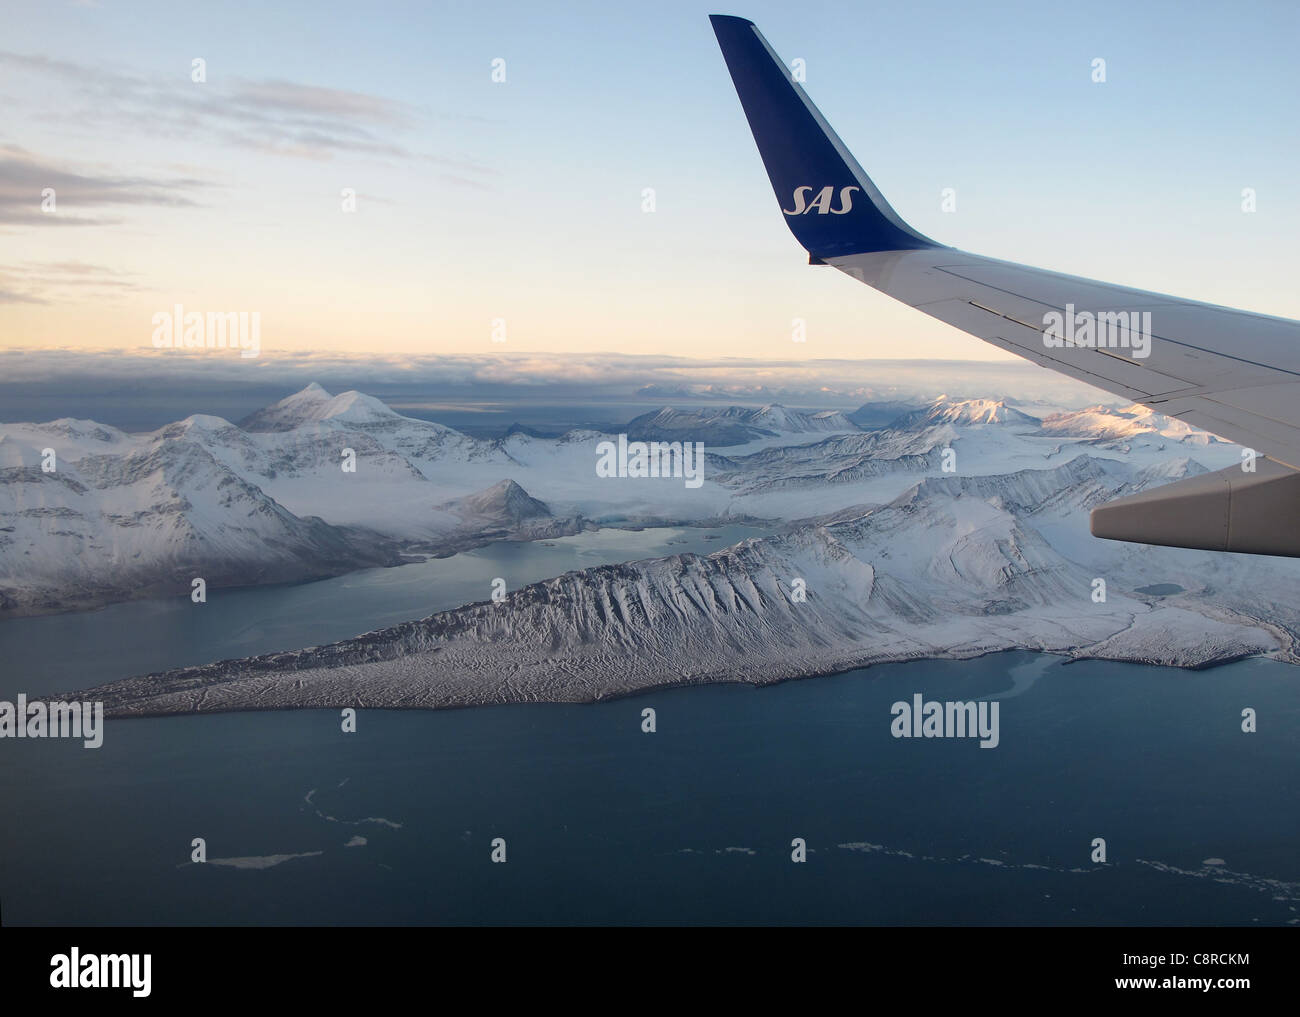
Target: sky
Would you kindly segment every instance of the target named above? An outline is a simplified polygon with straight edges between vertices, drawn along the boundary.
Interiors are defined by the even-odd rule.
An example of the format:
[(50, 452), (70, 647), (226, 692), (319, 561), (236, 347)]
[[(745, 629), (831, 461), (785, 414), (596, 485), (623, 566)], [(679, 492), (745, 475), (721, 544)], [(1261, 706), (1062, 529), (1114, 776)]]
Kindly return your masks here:
[[(784, 60), (804, 60), (808, 93), (898, 212), (924, 235), (979, 254), (1270, 314), (1300, 318), (1292, 261), (1300, 222), (1294, 106), (1300, 75), (1293, 53), (1300, 15), (1291, 3), (780, 3), (752, 0), (734, 8), (685, 3), (147, 3), (6, 0), (0, 80), (0, 346), (38, 353), (68, 348), (151, 353), (154, 313), (171, 309), (259, 312), (262, 353), (255, 359), (218, 351), (174, 351), (170, 357), (228, 357), (252, 380), (279, 356), (515, 357), (522, 372), (538, 353), (821, 361), (861, 359), (1013, 359), (827, 268), (813, 268), (784, 225), (706, 17), (711, 12), (752, 18)], [(1255, 189), (1257, 212), (1242, 212), (1242, 189)], [(792, 319), (806, 321), (806, 342), (792, 342)], [(941, 210), (943, 189), (955, 189), (956, 211)], [(55, 211), (41, 210), (44, 188), (55, 189)], [(356, 211), (343, 211), (343, 189), (356, 192)], [(1106, 81), (1094, 82), (1094, 59), (1105, 59)], [(504, 341), (493, 342), (493, 319), (505, 320)], [(644, 211), (644, 188), (654, 188), (654, 212)]]
[(1122, 405), (1123, 400), (1023, 360), (991, 361), (916, 359), (705, 357), (601, 353), (406, 354), (279, 351), (254, 362), (221, 355), (187, 356), (159, 350), (130, 356), (109, 348), (97, 350), (0, 350), (0, 421), (45, 421), (68, 417), (109, 424), (128, 431), (150, 431), (198, 412), (235, 421), (315, 382), (334, 394), (355, 390), (379, 398), (401, 413), (496, 437), (514, 423), (543, 428), (609, 426), (666, 406), (758, 406), (776, 403), (795, 408), (851, 411), (868, 403), (923, 404), (942, 395), (954, 399), (1003, 399), (1037, 414), (1098, 404)]

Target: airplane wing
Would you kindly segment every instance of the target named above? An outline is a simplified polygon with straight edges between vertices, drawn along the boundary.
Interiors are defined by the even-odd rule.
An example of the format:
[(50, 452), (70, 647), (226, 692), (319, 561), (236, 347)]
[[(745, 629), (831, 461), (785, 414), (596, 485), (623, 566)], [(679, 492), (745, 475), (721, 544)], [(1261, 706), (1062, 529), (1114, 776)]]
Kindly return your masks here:
[[(1300, 557), (1300, 322), (1157, 294), (974, 255), (937, 243), (908, 226), (890, 206), (752, 22), (714, 14), (712, 24), (784, 218), (812, 264), (828, 264), (918, 310), (1014, 354), (1260, 452), (1253, 473), (1239, 467), (1169, 485), (1099, 507), (1092, 512), (1092, 533), (1110, 539)], [(1200, 519), (1170, 518), (1190, 512)]]

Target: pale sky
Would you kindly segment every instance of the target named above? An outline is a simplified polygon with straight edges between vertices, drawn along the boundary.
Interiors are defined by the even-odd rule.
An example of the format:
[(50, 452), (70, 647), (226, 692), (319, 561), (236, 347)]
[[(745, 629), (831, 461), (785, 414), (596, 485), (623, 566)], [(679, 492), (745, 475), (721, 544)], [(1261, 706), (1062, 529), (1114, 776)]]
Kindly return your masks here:
[[(1300, 18), (1292, 4), (900, 4), (747, 2), (744, 6), (490, 3), (64, 3), (7, 2), (0, 69), (0, 347), (149, 349), (154, 312), (171, 308), (260, 311), (264, 359), (279, 350), (434, 355), (617, 352), (697, 357), (1006, 359), (1005, 355), (807, 259), (784, 225), (706, 17), (715, 11), (751, 17), (784, 59), (806, 61), (806, 89), (899, 213), (925, 235), (976, 253), (1256, 311), (1300, 318), (1292, 260), (1300, 222), (1294, 106), (1300, 78), (1292, 53)], [(807, 320), (807, 343), (791, 342), (791, 319)], [(491, 319), (506, 319), (506, 343), (491, 343)], [(956, 189), (957, 212), (940, 211), (941, 190)], [(1258, 212), (1242, 213), (1241, 191), (1255, 188)], [(343, 188), (356, 190), (357, 212), (341, 211)], [(1092, 81), (1093, 58), (1106, 59), (1106, 83)], [(56, 190), (56, 212), (41, 211), (43, 188)], [(192, 81), (193, 59), (206, 60), (206, 81)], [(645, 187), (655, 188), (655, 212), (641, 211)], [(492, 82), (494, 59), (505, 60), (506, 81)]]

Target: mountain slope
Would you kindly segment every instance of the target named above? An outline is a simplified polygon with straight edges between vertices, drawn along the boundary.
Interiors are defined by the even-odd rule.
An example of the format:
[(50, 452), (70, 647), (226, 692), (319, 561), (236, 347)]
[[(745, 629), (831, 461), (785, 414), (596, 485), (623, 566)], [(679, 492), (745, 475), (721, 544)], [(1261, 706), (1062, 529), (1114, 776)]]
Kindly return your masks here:
[(315, 517), (299, 518), (213, 457), (203, 446), (177, 431), (122, 456), (86, 455), (50, 474), (31, 467), (0, 471), (0, 610), (17, 611), (61, 609), (96, 604), (106, 597), (165, 595), (189, 591), (192, 578), (201, 577), (212, 587), (296, 580), (400, 561), (389, 543), (370, 531), (334, 527)]
[(771, 404), (756, 409), (736, 406), (721, 408), (706, 407), (688, 410), (680, 410), (668, 407), (636, 417), (625, 426), (630, 441), (700, 441), (710, 446), (721, 447), (744, 444), (756, 440), (780, 435), (825, 432), (855, 432), (861, 429), (840, 411), (821, 411), (809, 413), (789, 409), (778, 404)]
[(889, 426), (899, 429), (906, 429), (943, 424), (954, 425), (967, 425), (1006, 424), (1024, 427), (1039, 427), (1040, 420), (1012, 407), (1002, 400), (979, 399), (954, 400), (946, 396), (940, 396), (928, 406), (902, 415)]
[[(725, 519), (776, 521), (832, 516), (852, 506), (887, 503), (922, 478), (996, 476), (1068, 462), (1081, 450), (1139, 469), (1177, 468), (1166, 447), (1175, 439), (1215, 469), (1235, 460), (1235, 446), (1168, 438), (1154, 418), (1118, 411), (1078, 414), (1045, 427), (996, 400), (938, 400), (892, 427), (864, 432), (839, 413), (802, 413), (775, 405), (684, 411), (665, 409), (645, 420), (646, 431), (662, 440), (695, 440), (696, 427), (746, 440), (725, 456), (707, 443), (701, 482), (689, 488), (682, 477), (597, 476), (598, 449), (612, 436), (584, 429), (549, 439), (518, 432), (499, 440), (479, 440), (438, 424), (409, 418), (358, 392), (333, 395), (313, 384), (246, 418), (243, 426), (200, 413), (146, 434), (131, 435), (84, 420), (0, 425), (0, 613), (61, 610), (177, 590), (183, 574), (202, 575), (214, 586), (308, 578), (422, 554), (448, 554), (492, 540), (550, 537), (592, 526), (706, 525)], [(1073, 553), (1087, 534), (1059, 519), (1049, 523)], [(46, 473), (47, 448), (55, 452), (55, 473)]]
[[(1015, 647), (1070, 655), (1194, 666), (1267, 651), (1293, 661), (1300, 614), (1296, 599), (1276, 607), (1278, 593), (1296, 590), (1300, 571), (1289, 561), (1243, 564), (1236, 558), (1153, 548), (1140, 569), (1110, 568), (1108, 598), (1094, 600), (1099, 564), (1066, 558), (1038, 528), (1142, 479), (1134, 468), (1082, 457), (1055, 469), (981, 478), (932, 478), (915, 485), (893, 501), (827, 525), (801, 524), (784, 535), (750, 539), (707, 556), (687, 554), (575, 572), (513, 591), (502, 603), (476, 604), (325, 646), (129, 679), (91, 691), (115, 715), (309, 706), (423, 708), (506, 702), (595, 700), (660, 686), (715, 681), (769, 682), (918, 657), (962, 658)], [(1135, 592), (1154, 575), (1186, 591), (1169, 599)]]

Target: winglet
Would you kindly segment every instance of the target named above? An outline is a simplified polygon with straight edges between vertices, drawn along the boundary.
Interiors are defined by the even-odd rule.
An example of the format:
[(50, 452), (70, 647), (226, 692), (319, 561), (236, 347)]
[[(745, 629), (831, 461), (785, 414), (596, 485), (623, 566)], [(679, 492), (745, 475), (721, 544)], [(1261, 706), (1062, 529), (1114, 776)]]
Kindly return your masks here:
[(780, 207), (793, 234), (814, 259), (880, 251), (907, 250), (942, 247), (909, 227), (889, 205), (752, 22), (735, 16), (712, 15), (710, 19)]

